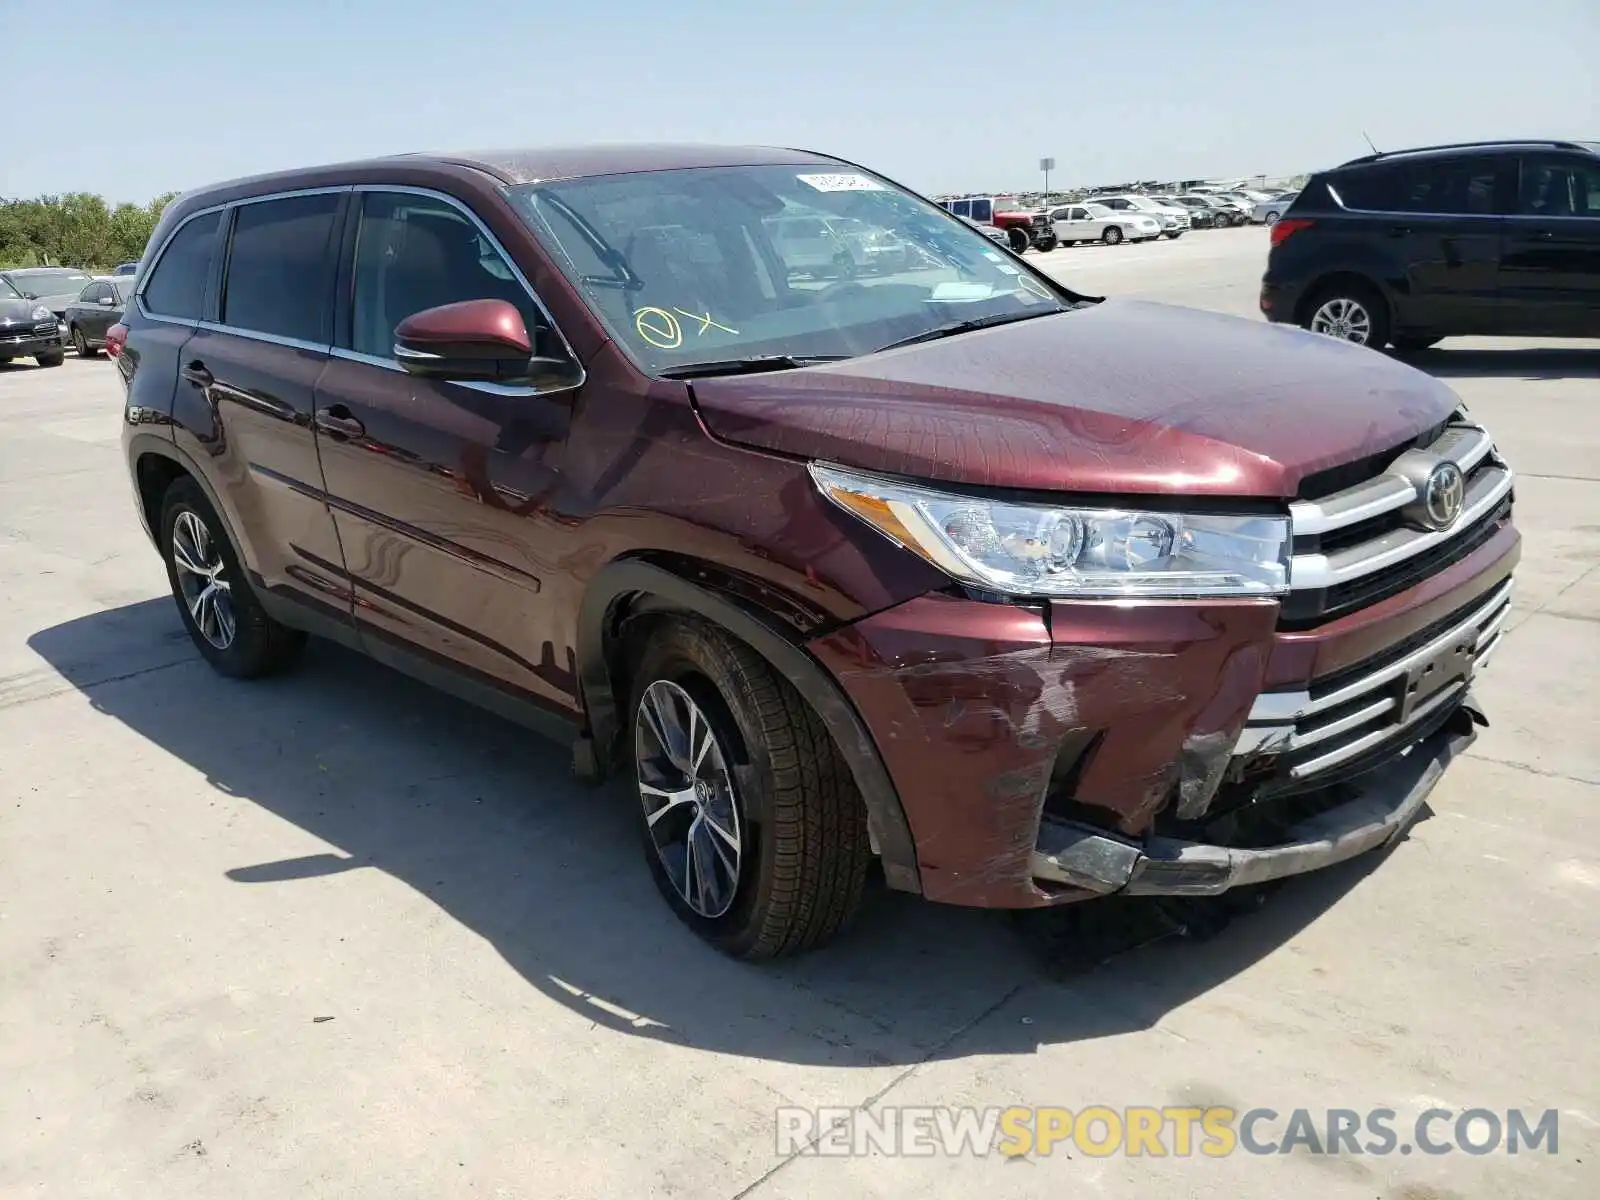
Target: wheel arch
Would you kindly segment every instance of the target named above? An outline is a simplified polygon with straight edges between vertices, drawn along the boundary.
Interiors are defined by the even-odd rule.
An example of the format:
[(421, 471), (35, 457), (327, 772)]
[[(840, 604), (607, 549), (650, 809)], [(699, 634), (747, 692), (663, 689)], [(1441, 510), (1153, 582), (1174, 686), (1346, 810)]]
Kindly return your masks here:
[(622, 630), (630, 618), (647, 612), (676, 613), (701, 617), (745, 644), (792, 684), (822, 720), (850, 770), (865, 805), (873, 843), (890, 886), (902, 891), (921, 892), (914, 842), (900, 800), (876, 746), (854, 706), (815, 659), (799, 643), (795, 620), (734, 591), (726, 569), (689, 560), (664, 562), (641, 556), (612, 561), (590, 580), (579, 611), (576, 653), (591, 742), (591, 760), (583, 766), (600, 778), (612, 764), (621, 727), (625, 690)]
[(1315, 304), (1326, 290), (1333, 286), (1355, 284), (1376, 295), (1385, 306), (1392, 325), (1396, 316), (1396, 307), (1391, 290), (1377, 274), (1361, 269), (1342, 268), (1325, 272), (1312, 280), (1302, 293), (1295, 312), (1295, 324), (1303, 326), (1310, 317)]

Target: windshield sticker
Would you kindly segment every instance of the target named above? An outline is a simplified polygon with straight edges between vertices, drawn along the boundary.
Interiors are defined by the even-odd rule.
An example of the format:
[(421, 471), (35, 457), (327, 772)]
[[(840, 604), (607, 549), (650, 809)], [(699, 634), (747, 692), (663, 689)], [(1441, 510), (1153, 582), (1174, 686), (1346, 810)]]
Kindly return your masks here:
[(637, 333), (645, 341), (658, 349), (671, 350), (679, 348), (683, 341), (682, 328), (672, 312), (653, 306), (646, 306), (637, 310), (634, 315), (634, 322)]
[(697, 336), (703, 336), (711, 327), (736, 336), (740, 334), (738, 330), (720, 323), (712, 318), (708, 310), (705, 314), (693, 313), (675, 306), (674, 312), (686, 318), (700, 323), (696, 331)]
[(1020, 269), (1010, 265), (1002, 263), (997, 263), (995, 269), (1007, 275), (1017, 276), (1021, 274)]
[(797, 180), (820, 192), (873, 191), (884, 190), (881, 184), (865, 176), (854, 173), (841, 173), (837, 174), (802, 174), (796, 176)]
[(998, 252), (992, 251), (983, 251), (983, 257), (991, 261), (998, 263), (1003, 262), (1002, 257)]

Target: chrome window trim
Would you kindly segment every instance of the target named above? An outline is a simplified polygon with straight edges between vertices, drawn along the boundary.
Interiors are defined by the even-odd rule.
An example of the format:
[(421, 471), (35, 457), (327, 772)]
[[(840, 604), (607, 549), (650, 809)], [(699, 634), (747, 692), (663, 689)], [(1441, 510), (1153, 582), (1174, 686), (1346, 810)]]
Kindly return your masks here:
[(331, 347), (331, 343), (315, 342), (224, 323), (203, 320), (195, 323), (195, 328), (200, 331), (219, 333), (310, 352), (326, 354)]

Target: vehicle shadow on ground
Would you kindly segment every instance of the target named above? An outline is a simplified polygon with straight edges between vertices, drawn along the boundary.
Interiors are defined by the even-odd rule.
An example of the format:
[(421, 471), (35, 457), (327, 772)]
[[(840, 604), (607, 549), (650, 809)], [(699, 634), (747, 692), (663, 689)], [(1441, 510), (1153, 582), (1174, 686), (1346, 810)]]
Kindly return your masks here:
[(1528, 349), (1454, 349), (1444, 346), (1405, 355), (1403, 361), (1440, 378), (1513, 378), (1528, 381), (1559, 380), (1574, 378), (1600, 378), (1600, 350), (1577, 347), (1551, 347)]
[[(720, 956), (679, 925), (655, 892), (642, 857), (632, 798), (621, 785), (593, 790), (572, 781), (566, 750), (335, 646), (313, 642), (300, 668), (284, 677), (247, 684), (219, 678), (191, 651), (169, 598), (162, 597), (67, 622), (31, 635), (27, 643), (103, 712), (192, 767), (237, 804), (257, 804), (336, 848), (289, 861), (241, 862), (226, 874), (242, 887), (293, 888), (298, 880), (362, 870), (383, 870), (415, 889), (495, 947), (509, 964), (546, 997), (620, 1033), (755, 1058), (849, 1067), (1033, 1050), (1038, 1046), (1142, 1030), (1273, 951), (1335, 903), (1382, 859), (1374, 855), (1285, 885), (1236, 922), (1239, 900), (1169, 903), (1121, 898), (1046, 913), (1014, 914), (957, 909), (874, 888), (857, 922), (826, 951), (774, 964), (740, 964)], [(1026, 1009), (995, 1011), (1024, 988)]]

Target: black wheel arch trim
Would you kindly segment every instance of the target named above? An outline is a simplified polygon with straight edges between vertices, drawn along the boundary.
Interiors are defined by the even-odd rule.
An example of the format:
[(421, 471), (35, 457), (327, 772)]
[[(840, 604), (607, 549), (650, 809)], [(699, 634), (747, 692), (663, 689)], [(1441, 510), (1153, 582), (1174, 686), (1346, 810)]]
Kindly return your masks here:
[(708, 620), (744, 642), (790, 682), (824, 722), (850, 770), (866, 806), (869, 825), (888, 885), (898, 890), (921, 893), (915, 846), (898, 794), (875, 745), (854, 706), (811, 655), (794, 641), (783, 620), (642, 559), (621, 559), (604, 566), (589, 582), (580, 611), (577, 633), (578, 668), (595, 751), (593, 767), (602, 773), (609, 764), (622, 721), (606, 652), (606, 639), (617, 602), (633, 595), (647, 596)]

